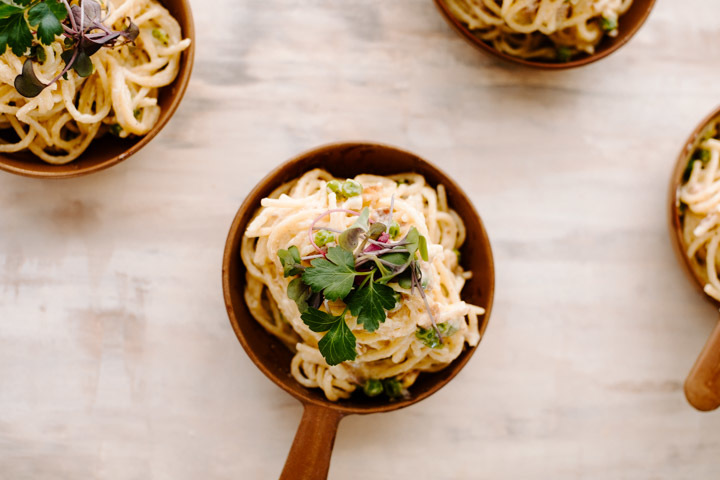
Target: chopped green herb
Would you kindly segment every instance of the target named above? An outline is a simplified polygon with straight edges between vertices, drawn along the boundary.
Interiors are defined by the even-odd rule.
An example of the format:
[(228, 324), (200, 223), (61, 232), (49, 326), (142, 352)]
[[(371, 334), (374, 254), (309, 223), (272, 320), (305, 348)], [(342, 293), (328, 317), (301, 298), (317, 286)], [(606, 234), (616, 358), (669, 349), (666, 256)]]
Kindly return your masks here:
[(158, 28), (154, 28), (152, 31), (152, 36), (159, 41), (162, 45), (167, 47), (169, 44), (169, 37), (167, 33), (163, 30)]
[(282, 249), (277, 252), (283, 267), (285, 277), (297, 275), (303, 272), (304, 268), (301, 264), (301, 258), (299, 250), (296, 246), (292, 246), (287, 250)]
[(327, 244), (335, 241), (335, 234), (327, 230), (322, 229), (316, 232), (314, 236), (314, 240), (318, 247), (322, 247)]
[(383, 393), (384, 390), (382, 382), (376, 379), (368, 379), (363, 386), (363, 390), (365, 394), (369, 397), (375, 397)]
[(437, 324), (437, 331), (433, 328), (426, 329), (418, 326), (415, 336), (422, 341), (427, 346), (434, 349), (443, 347), (444, 345), (438, 335), (439, 330), (441, 337), (452, 336), (457, 330), (456, 328), (447, 322)]
[(400, 232), (400, 228), (399, 224), (395, 221), (392, 221), (389, 228), (388, 233), (391, 239), (395, 239), (399, 234)]

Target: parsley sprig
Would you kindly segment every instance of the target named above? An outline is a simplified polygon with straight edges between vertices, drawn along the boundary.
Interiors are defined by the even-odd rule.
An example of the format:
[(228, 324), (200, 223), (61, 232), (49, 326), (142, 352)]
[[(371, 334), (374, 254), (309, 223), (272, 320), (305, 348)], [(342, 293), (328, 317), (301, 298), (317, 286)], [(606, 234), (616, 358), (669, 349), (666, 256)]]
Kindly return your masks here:
[[(450, 330), (438, 328), (424, 290), (419, 259), (428, 260), (428, 241), (412, 226), (400, 241), (391, 241), (390, 226), (396, 225), (394, 234), (398, 235), (399, 225), (392, 221), (392, 207), (386, 223), (370, 221), (370, 208), (365, 208), (360, 212), (342, 209), (328, 210), (314, 220), (309, 228), (308, 237), (318, 254), (302, 257), (296, 245), (277, 252), (286, 277), (295, 277), (288, 286), (287, 295), (297, 303), (302, 320), (312, 331), (325, 334), (318, 344), (321, 353), (330, 366), (357, 359), (356, 338), (346, 321), (348, 311), (367, 332), (375, 332), (386, 319), (388, 312), (396, 307), (401, 296), (391, 285), (420, 294), (432, 323), (432, 329), (419, 329), (420, 336), (430, 348), (442, 347), (442, 338)], [(357, 216), (355, 222), (344, 231), (335, 231), (328, 227), (317, 225), (322, 219), (336, 212)], [(345, 307), (342, 313), (336, 316), (331, 313), (328, 301), (344, 303)], [(326, 240), (321, 247), (316, 241), (318, 231), (339, 234), (323, 236)], [(326, 312), (319, 309), (324, 303)]]
[[(29, 98), (37, 96), (46, 88), (67, 74), (71, 68), (81, 77), (86, 77), (92, 74), (94, 70), (90, 57), (104, 47), (110, 48), (132, 42), (136, 39), (139, 33), (138, 27), (128, 19), (128, 27), (121, 31), (114, 31), (103, 24), (101, 4), (94, 0), (15, 0), (1, 0), (0, 5), (0, 55), (10, 48), (17, 57), (27, 56), (20, 75), (16, 77), (14, 84), (17, 91), (22, 95)], [(33, 59), (43, 63), (46, 58), (40, 45), (50, 45), (57, 41), (63, 42), (63, 52), (61, 56), (65, 64), (64, 69), (47, 84), (39, 80), (33, 68)]]

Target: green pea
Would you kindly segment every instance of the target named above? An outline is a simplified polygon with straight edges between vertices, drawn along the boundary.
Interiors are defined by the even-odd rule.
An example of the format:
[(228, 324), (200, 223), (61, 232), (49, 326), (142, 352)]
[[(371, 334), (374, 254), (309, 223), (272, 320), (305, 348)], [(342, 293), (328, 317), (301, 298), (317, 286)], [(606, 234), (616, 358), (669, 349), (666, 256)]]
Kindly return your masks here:
[(403, 396), (403, 389), (401, 383), (397, 380), (393, 378), (383, 380), (383, 385), (385, 393), (390, 399), (395, 399)]
[(349, 179), (342, 184), (341, 191), (344, 196), (350, 198), (362, 194), (363, 189), (361, 184), (353, 180)]
[(384, 392), (383, 385), (380, 380), (374, 379), (369, 379), (363, 386), (363, 390), (365, 394), (369, 397), (374, 397), (379, 395)]
[(601, 25), (603, 30), (607, 32), (615, 30), (618, 28), (618, 24), (617, 19), (610, 19), (603, 17), (601, 21)]
[(340, 181), (336, 180), (333, 180), (327, 183), (327, 189), (332, 192), (337, 193), (339, 193), (342, 185)]
[(566, 62), (570, 61), (571, 58), (573, 53), (571, 49), (567, 47), (559, 47), (556, 52), (557, 56), (557, 60), (560, 62)]
[(110, 126), (109, 132), (113, 135), (119, 137), (123, 130), (121, 126), (118, 124), (114, 124)]
[(392, 221), (389, 228), (389, 232), (388, 232), (391, 238), (394, 239), (398, 236), (400, 232), (400, 228), (399, 224), (395, 221)]
[(327, 230), (320, 230), (315, 233), (314, 238), (315, 243), (320, 247), (324, 246), (329, 243), (335, 241), (335, 235), (331, 232)]

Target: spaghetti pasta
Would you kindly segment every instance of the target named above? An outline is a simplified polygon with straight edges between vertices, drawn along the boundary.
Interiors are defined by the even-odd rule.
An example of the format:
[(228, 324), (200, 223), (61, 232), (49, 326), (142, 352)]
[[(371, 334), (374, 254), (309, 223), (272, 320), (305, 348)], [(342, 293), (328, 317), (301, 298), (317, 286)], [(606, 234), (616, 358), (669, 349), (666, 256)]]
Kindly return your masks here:
[(489, 43), (502, 52), (525, 59), (565, 60), (582, 52), (592, 54), (604, 35), (615, 36), (617, 32), (618, 20), (631, 6), (633, 0), (445, 0), (451, 13), (484, 41)]
[[(0, 58), (0, 129), (10, 129), (15, 139), (0, 141), (0, 152), (16, 152), (28, 150), (44, 161), (53, 164), (65, 164), (78, 158), (88, 147), (93, 139), (111, 130), (120, 137), (147, 134), (157, 122), (161, 112), (157, 102), (159, 89), (172, 83), (178, 74), (181, 53), (190, 46), (190, 39), (183, 39), (180, 25), (157, 0), (112, 0), (101, 2), (105, 25), (122, 29), (128, 16), (139, 28), (139, 35), (134, 43), (99, 51), (91, 57), (94, 72), (84, 79), (71, 69), (67, 75), (45, 89), (36, 98), (24, 98), (14, 87), (15, 78), (22, 71), (23, 60), (8, 49)], [(47, 82), (63, 71), (65, 63), (61, 57), (63, 50), (62, 42), (57, 41), (49, 45), (42, 45), (45, 61), (34, 66), (39, 81)]]
[[(411, 173), (387, 176), (360, 175), (352, 179), (362, 187), (362, 194), (346, 198), (328, 188), (336, 179), (324, 170), (316, 169), (280, 187), (262, 201), (261, 206), (248, 226), (242, 241), (241, 256), (247, 271), (246, 278), (245, 300), (252, 315), (269, 332), (277, 337), (295, 353), (290, 366), (292, 374), (299, 383), (310, 388), (321, 388), (330, 401), (347, 398), (358, 388), (373, 380), (396, 379), (405, 389), (413, 384), (420, 373), (441, 370), (459, 356), (465, 344), (476, 346), (480, 338), (478, 319), (484, 312), (483, 308), (465, 303), (460, 294), (465, 282), (472, 275), (459, 267), (457, 250), (465, 241), (465, 228), (457, 213), (449, 208), (443, 186), (432, 189), (421, 175)], [(296, 303), (288, 297), (289, 279), (285, 277), (278, 252), (292, 245), (298, 248), (305, 264), (309, 258), (317, 257), (317, 247), (308, 233), (320, 219), (329, 232), (342, 232), (352, 226), (358, 212), (365, 208), (371, 210), (370, 223), (396, 219), (400, 238), (414, 227), (427, 238), (427, 261), (419, 261), (427, 303), (410, 289), (392, 284), (398, 299), (394, 308), (387, 311), (387, 317), (374, 332), (368, 331), (352, 316), (347, 316), (347, 325), (357, 339), (357, 358), (334, 365), (328, 364), (318, 346), (322, 336), (309, 328), (303, 319)], [(431, 330), (434, 320), (446, 326), (441, 345), (429, 345), (418, 332)], [(325, 302), (322, 310), (335, 315), (345, 311), (342, 302)]]
[(690, 258), (695, 258), (705, 267), (706, 277), (705, 293), (720, 302), (720, 279), (717, 274), (720, 261), (717, 250), (720, 243), (720, 139), (718, 139), (717, 125), (713, 125), (694, 156), (689, 163), (685, 183), (678, 189), (678, 196), (682, 213), (682, 230), (684, 243), (687, 247), (686, 255)]

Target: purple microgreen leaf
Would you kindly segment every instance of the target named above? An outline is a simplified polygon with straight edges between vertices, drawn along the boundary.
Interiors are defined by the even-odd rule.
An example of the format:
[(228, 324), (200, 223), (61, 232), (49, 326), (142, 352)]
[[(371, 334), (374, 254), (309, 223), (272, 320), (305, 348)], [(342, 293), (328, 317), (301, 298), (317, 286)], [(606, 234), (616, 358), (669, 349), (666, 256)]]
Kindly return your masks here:
[(29, 58), (24, 61), (22, 73), (15, 78), (14, 85), (17, 91), (22, 95), (28, 98), (32, 98), (38, 95), (48, 86), (39, 80), (36, 75), (33, 68), (33, 62)]

